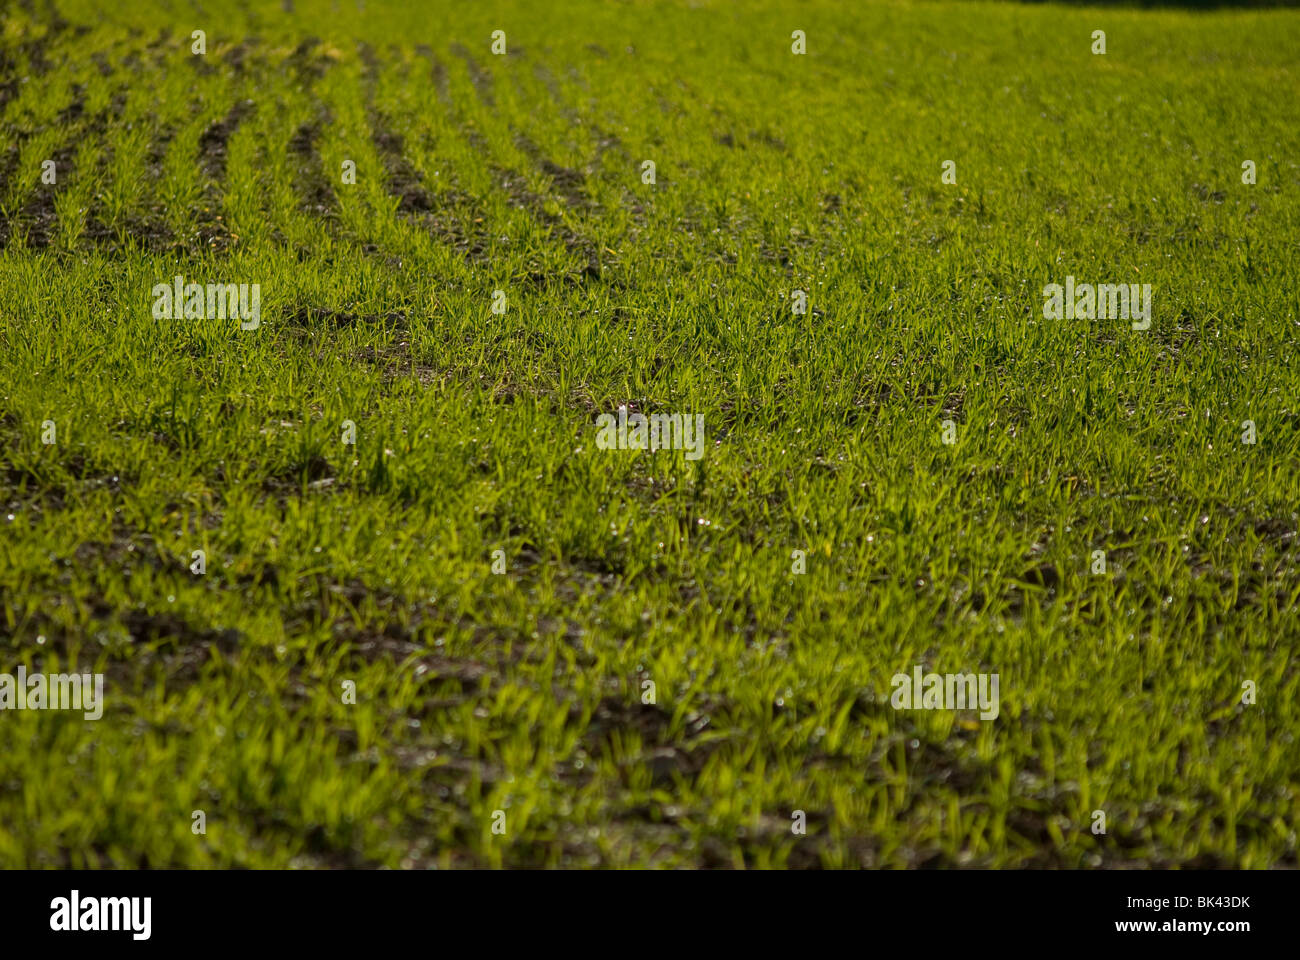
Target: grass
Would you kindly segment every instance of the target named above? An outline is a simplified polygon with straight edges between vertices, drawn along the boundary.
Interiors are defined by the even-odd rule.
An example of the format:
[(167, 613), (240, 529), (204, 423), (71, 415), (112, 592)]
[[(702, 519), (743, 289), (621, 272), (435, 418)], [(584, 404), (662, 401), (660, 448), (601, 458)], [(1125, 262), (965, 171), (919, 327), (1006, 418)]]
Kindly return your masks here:
[[(448, 11), (295, 0), (282, 6), (8, 2), (0, 19), (0, 670), (103, 672), (105, 713), (0, 712), (0, 867), (656, 866), (1295, 867), (1300, 762), (1297, 369), (1300, 112), (1296, 12), (1186, 14), (971, 3), (677, 3), (471, 4)], [(705, 415), (705, 456), (597, 449), (596, 418), (619, 408)], [(1000, 714), (892, 709), (890, 679), (914, 667), (1000, 675)], [(154, 319), (152, 287), (179, 274), (200, 283), (260, 283), (262, 323)], [(1152, 323), (1044, 319), (1042, 287), (1065, 279), (1153, 285)], [(806, 31), (808, 55), (791, 54), (792, 30)], [(1090, 53), (1092, 30), (1107, 31), (1107, 54)], [(206, 55), (190, 53), (192, 30), (206, 29)]]

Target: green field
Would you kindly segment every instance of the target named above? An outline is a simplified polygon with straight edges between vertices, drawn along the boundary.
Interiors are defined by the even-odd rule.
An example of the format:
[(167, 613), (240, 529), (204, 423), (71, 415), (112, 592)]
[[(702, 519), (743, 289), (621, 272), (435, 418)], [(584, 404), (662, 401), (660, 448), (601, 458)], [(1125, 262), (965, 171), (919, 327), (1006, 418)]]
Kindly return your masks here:
[[(102, 718), (70, 710), (0, 710), (0, 867), (1296, 867), (1300, 769), (1298, 506), (1300, 499), (1300, 12), (1156, 12), (982, 3), (438, 3), (418, 12), (371, 0), (136, 5), (0, 0), (0, 673), (103, 673)], [(894, 708), (890, 678), (925, 672), (999, 675), (1000, 710)], [(1044, 287), (1076, 283), (1151, 285), (1149, 329), (1120, 318), (1046, 318)], [(601, 449), (599, 417), (628, 412), (705, 418), (701, 452)], [(260, 322), (158, 316), (156, 285), (259, 284)]]

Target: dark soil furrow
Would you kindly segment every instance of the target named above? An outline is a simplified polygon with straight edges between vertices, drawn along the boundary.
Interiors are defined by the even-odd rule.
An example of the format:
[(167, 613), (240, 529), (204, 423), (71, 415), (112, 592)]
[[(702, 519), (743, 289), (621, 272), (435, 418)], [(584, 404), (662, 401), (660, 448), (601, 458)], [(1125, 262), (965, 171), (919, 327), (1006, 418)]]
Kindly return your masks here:
[[(27, 200), (21, 212), (14, 220), (26, 226), (27, 243), (30, 248), (41, 249), (49, 246), (57, 232), (58, 226), (55, 198), (77, 174), (74, 159), (80, 147), (87, 138), (102, 139), (110, 124), (120, 119), (125, 109), (126, 93), (120, 90), (113, 95), (110, 105), (89, 118), (85, 119), (85, 93), (77, 86), (73, 95), (77, 98), (62, 112), (60, 122), (74, 127), (74, 134), (47, 159), (54, 160), (55, 183), (47, 184), (38, 181), (34, 193)], [(12, 235), (12, 224), (6, 223), (0, 233), (0, 249), (7, 245)]]
[(199, 138), (199, 165), (204, 175), (210, 180), (221, 181), (225, 180), (228, 141), (243, 120), (253, 112), (254, 105), (252, 100), (241, 100), (234, 105), (223, 119), (210, 125)]
[(334, 65), (335, 60), (317, 51), (321, 43), (319, 38), (314, 36), (306, 38), (283, 62), (294, 74), (299, 83), (307, 90), (312, 89), (317, 81)]
[(200, 169), (208, 182), (204, 188), (205, 204), (194, 213), (197, 226), (193, 240), (201, 249), (221, 251), (232, 245), (234, 239), (221, 213), (227, 162), (228, 142), (242, 121), (255, 111), (254, 101), (245, 99), (236, 102), (223, 119), (210, 125), (200, 137), (198, 147), (198, 161)]
[(451, 46), (452, 52), (463, 59), (467, 66), (471, 82), (480, 100), (488, 107), (495, 108), (494, 82), (492, 77), (463, 45), (456, 43)]
[(416, 54), (430, 61), (432, 78), (437, 99), (445, 107), (450, 107), (452, 103), (447, 69), (445, 63), (437, 57), (429, 46), (421, 44), (416, 47)]
[(487, 237), (479, 204), (467, 194), (459, 190), (445, 191), (435, 195), (424, 187), (422, 175), (403, 154), (404, 139), (389, 128), (386, 118), (371, 106), (370, 121), (373, 143), (384, 164), (387, 192), (399, 199), (398, 213), (418, 223), (445, 244), (456, 249), (471, 263), (483, 263), (487, 250)]
[[(164, 204), (155, 200), (142, 212), (128, 212), (121, 224), (109, 226), (93, 210), (87, 219), (85, 234), (87, 239), (103, 250), (118, 252), (131, 245), (149, 252), (165, 252), (173, 247), (172, 231), (167, 223)], [(155, 133), (146, 151), (144, 181), (151, 186), (156, 185), (164, 176), (163, 165), (168, 147), (175, 134), (174, 126), (165, 125)], [(100, 170), (107, 170), (112, 154), (106, 150), (99, 163)], [(147, 187), (143, 194), (156, 196), (156, 192)]]
[(515, 130), (514, 140), (517, 147), (530, 158), (537, 167), (553, 181), (556, 193), (563, 197), (571, 208), (592, 208), (593, 203), (584, 188), (585, 176), (579, 171), (561, 166), (550, 160), (536, 144), (521, 131)]
[(323, 127), (333, 122), (327, 107), (319, 105), (316, 117), (300, 126), (289, 141), (287, 148), (295, 164), (294, 189), (299, 195), (301, 208), (323, 218), (334, 217), (335, 195), (325, 174), (316, 142)]

